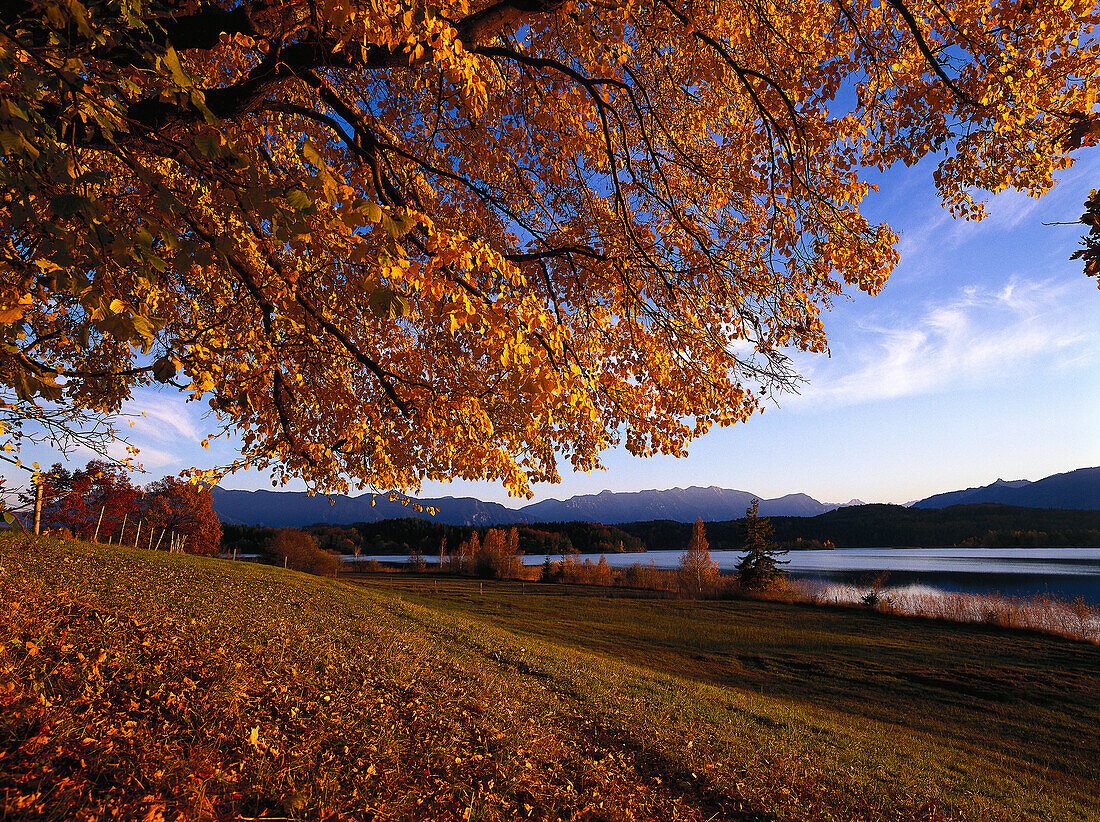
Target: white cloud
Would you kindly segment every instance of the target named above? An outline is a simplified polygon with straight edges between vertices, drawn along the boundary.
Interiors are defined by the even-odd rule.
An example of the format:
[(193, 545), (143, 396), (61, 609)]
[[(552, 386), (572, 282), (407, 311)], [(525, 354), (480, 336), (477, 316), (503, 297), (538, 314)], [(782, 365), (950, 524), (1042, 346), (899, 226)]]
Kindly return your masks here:
[[(165, 468), (183, 467), (198, 449), (202, 435), (197, 421), (198, 415), (185, 403), (183, 394), (138, 389), (124, 407), (115, 424), (122, 440), (108, 447), (108, 454), (116, 460), (127, 457), (126, 443), (139, 448), (135, 463), (142, 466), (147, 475), (162, 473)], [(86, 449), (77, 449), (69, 462), (73, 462), (96, 456)]]
[(133, 424), (129, 431), (132, 436), (149, 438), (159, 442), (171, 442), (183, 440), (193, 443), (201, 438), (184, 402), (182, 394), (163, 395), (158, 393), (142, 392), (129, 401), (123, 410)]
[(140, 446), (140, 451), (136, 456), (135, 462), (142, 466), (146, 473), (151, 473), (170, 465), (176, 465), (180, 462), (180, 458), (176, 454), (147, 446)]
[(933, 393), (961, 385), (972, 387), (1015, 379), (1040, 363), (1047, 368), (1078, 367), (1100, 358), (1100, 333), (1088, 320), (1089, 312), (1067, 309), (1081, 289), (1078, 282), (1057, 285), (1049, 281), (1030, 282), (1015, 277), (999, 289), (963, 288), (947, 303), (926, 305), (914, 320), (872, 318), (861, 323), (852, 342), (844, 348), (858, 352), (852, 360), (836, 354), (828, 363), (800, 363), (810, 383), (790, 404), (839, 405)]
[(1083, 201), (1100, 170), (1100, 157), (1088, 155), (1057, 175), (1057, 184), (1040, 198), (1032, 198), (1025, 192), (1008, 189), (991, 196), (976, 191), (976, 199), (985, 201), (986, 217), (981, 221), (953, 220), (937, 196), (919, 195), (906, 204), (896, 204), (894, 215), (885, 220), (900, 232), (898, 248), (902, 262), (893, 276), (895, 280), (919, 281), (941, 276), (943, 267), (960, 251), (976, 243), (995, 243), (1000, 247), (1014, 245), (1022, 249), (1031, 244), (1047, 247), (1051, 244), (1065, 245), (1067, 258), (1076, 246), (1076, 238), (1082, 231), (1070, 226), (1051, 225), (1075, 220), (1081, 212)]
[[(157, 472), (166, 466), (179, 464), (180, 458), (174, 453), (134, 442), (132, 438), (126, 438), (141, 449), (133, 460), (135, 466), (141, 466), (146, 474)], [(103, 460), (103, 455), (83, 446), (79, 446), (72, 449), (65, 460), (55, 459), (66, 464), (71, 468), (79, 468), (91, 460)], [(120, 462), (131, 456), (123, 442), (116, 441), (107, 446), (105, 455)], [(136, 479), (137, 482), (144, 483), (145, 479)]]

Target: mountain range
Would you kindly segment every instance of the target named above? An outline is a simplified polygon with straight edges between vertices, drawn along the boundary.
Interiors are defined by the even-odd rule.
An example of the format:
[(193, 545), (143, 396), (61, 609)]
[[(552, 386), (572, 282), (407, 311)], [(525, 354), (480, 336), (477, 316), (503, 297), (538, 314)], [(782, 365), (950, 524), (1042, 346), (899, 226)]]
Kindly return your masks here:
[[(338, 496), (311, 496), (304, 492), (248, 491), (213, 488), (213, 507), (222, 521), (235, 524), (292, 527), (319, 523), (347, 524), (411, 516), (429, 518), (444, 524), (486, 526), (525, 523), (579, 521), (612, 524), (658, 520), (691, 522), (698, 518), (712, 522), (741, 518), (756, 494), (739, 490), (695, 486), (687, 488), (625, 492), (604, 491), (597, 494), (575, 496), (565, 500), (549, 499), (514, 509), (469, 497), (389, 500), (385, 495)], [(916, 508), (940, 508), (957, 504), (990, 502), (1025, 507), (1100, 510), (1100, 466), (1054, 475), (1034, 482), (998, 480), (987, 486), (939, 494), (911, 503)], [(860, 499), (844, 503), (822, 503), (805, 494), (791, 494), (773, 499), (761, 499), (759, 509), (764, 516), (814, 516), (842, 507), (862, 505)], [(413, 507), (412, 502), (438, 510), (434, 516)]]
[[(711, 521), (734, 519), (743, 516), (751, 501), (758, 496), (749, 492), (714, 487), (624, 492), (604, 491), (594, 495), (576, 496), (564, 501), (550, 499), (515, 509), (469, 497), (451, 497), (390, 500), (387, 496), (367, 494), (356, 497), (309, 495), (304, 492), (250, 491), (228, 490), (215, 487), (213, 491), (213, 508), (223, 522), (274, 527), (292, 527), (317, 523), (347, 524), (403, 517), (425, 517), (444, 524), (485, 526), (526, 523), (574, 521), (614, 523), (661, 519), (690, 522), (698, 518)], [(792, 494), (776, 499), (760, 500), (760, 513), (769, 516), (813, 516), (841, 506), (822, 503), (804, 494)], [(435, 516), (417, 510), (412, 503), (436, 510)], [(858, 499), (844, 505), (862, 504)]]
[(975, 503), (996, 503), (1023, 507), (1096, 510), (1100, 509), (1100, 466), (1050, 476), (1034, 482), (1023, 480), (1008, 481), (1000, 479), (986, 486), (938, 494), (913, 503), (914, 508), (943, 508), (951, 505)]

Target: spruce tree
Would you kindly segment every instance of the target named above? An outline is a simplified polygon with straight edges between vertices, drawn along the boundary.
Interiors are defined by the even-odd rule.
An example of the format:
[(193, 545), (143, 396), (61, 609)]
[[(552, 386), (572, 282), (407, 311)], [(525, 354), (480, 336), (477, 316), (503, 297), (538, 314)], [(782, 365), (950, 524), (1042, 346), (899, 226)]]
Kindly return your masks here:
[(745, 519), (742, 524), (745, 535), (744, 553), (736, 567), (739, 581), (742, 586), (748, 588), (762, 588), (786, 573), (779, 567), (788, 563), (778, 558), (788, 551), (779, 549), (771, 542), (773, 528), (770, 520), (758, 516), (759, 500), (755, 498), (747, 510)]

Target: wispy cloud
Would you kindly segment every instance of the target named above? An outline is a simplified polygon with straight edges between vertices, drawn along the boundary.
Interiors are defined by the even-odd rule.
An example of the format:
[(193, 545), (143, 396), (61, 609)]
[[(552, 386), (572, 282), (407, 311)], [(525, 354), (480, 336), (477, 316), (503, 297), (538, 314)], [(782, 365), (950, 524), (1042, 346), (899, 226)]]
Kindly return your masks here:
[(162, 442), (186, 440), (190, 443), (199, 440), (200, 436), (181, 394), (174, 394), (166, 396), (151, 392), (140, 392), (124, 407), (124, 413), (129, 415), (133, 425), (130, 430), (133, 436), (147, 438)]
[[(166, 466), (175, 465), (181, 461), (177, 454), (143, 444), (138, 444), (128, 437), (129, 441), (140, 448), (140, 452), (135, 456), (133, 464), (144, 469), (143, 473), (148, 474), (160, 471)], [(84, 463), (90, 460), (103, 460), (103, 455), (83, 446), (77, 446), (69, 453), (66, 462), (70, 467), (82, 467)], [(117, 441), (108, 445), (106, 452), (107, 457), (120, 462), (132, 456), (124, 443)], [(147, 480), (139, 479), (135, 481), (143, 483)]]
[(136, 457), (136, 463), (142, 466), (146, 473), (156, 472), (165, 467), (179, 464), (180, 460), (179, 456), (171, 452), (158, 449), (146, 445), (140, 447), (140, 451)]
[(800, 396), (787, 404), (846, 405), (875, 400), (933, 393), (964, 384), (970, 386), (1012, 379), (1041, 360), (1046, 368), (1077, 367), (1100, 358), (1100, 333), (1087, 320), (1086, 313), (1065, 309), (1080, 291), (1080, 283), (1057, 285), (1050, 281), (1026, 281), (1015, 277), (999, 289), (963, 288), (950, 301), (925, 306), (911, 319), (873, 316), (862, 322), (845, 350), (858, 352), (851, 359), (837, 353), (828, 363), (815, 362), (801, 363), (809, 382)]
[[(1072, 228), (1062, 230), (1045, 227), (1041, 223), (1056, 223), (1074, 220), (1080, 213), (1084, 198), (1100, 170), (1100, 158), (1089, 156), (1057, 175), (1058, 182), (1050, 192), (1036, 199), (1023, 192), (1009, 189), (985, 198), (986, 217), (980, 221), (953, 220), (938, 198), (924, 193), (913, 198), (910, 203), (894, 205), (904, 217), (886, 218), (901, 234), (898, 246), (902, 261), (897, 274), (907, 279), (940, 276), (943, 262), (968, 244), (978, 242), (996, 242), (1001, 245), (1020, 241), (1018, 231), (1043, 229), (1046, 235), (1045, 242), (1062, 242)], [(978, 191), (978, 199), (984, 199)]]
[[(198, 421), (200, 415), (193, 410), (196, 406), (186, 404), (180, 393), (138, 390), (124, 406), (118, 424), (119, 432), (125, 441), (139, 449), (136, 460), (148, 473), (158, 472), (167, 467), (182, 467), (197, 450), (202, 436)], [(125, 446), (119, 443), (112, 446), (108, 453), (117, 458), (125, 457)]]

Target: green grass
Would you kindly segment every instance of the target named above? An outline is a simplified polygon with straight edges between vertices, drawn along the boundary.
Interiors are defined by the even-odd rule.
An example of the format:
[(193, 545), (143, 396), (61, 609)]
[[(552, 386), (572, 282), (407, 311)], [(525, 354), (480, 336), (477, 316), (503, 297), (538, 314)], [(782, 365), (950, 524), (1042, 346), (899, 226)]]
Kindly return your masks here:
[[(939, 684), (916, 683), (901, 702), (911, 715), (882, 721), (853, 706), (886, 697), (878, 675), (854, 672), (846, 700), (829, 698), (816, 665), (839, 675), (844, 643), (865, 633), (855, 656), (872, 669), (919, 658), (919, 652), (881, 656), (894, 640), (882, 637), (882, 623), (857, 613), (827, 612), (819, 625), (811, 611), (761, 603), (689, 604), (530, 594), (511, 586), (454, 581), (437, 597), (428, 582), (387, 578), (365, 587), (264, 567), (51, 540), (31, 546), (5, 536), (0, 550), (0, 819), (162, 818), (455, 819), (672, 819), (794, 820), (1097, 819), (1100, 815), (1089, 781), (1074, 784), (1067, 769), (1027, 766), (981, 734), (927, 732), (915, 712), (942, 715)], [(1036, 679), (1014, 678), (1018, 704), (1046, 705), (1048, 688), (1074, 686), (1082, 727), (1096, 718), (1097, 657), (1084, 657), (1078, 668), (1054, 655), (1057, 666)], [(1020, 644), (1005, 652), (1040, 660), (1062, 646), (1068, 658), (1094, 649), (1045, 637), (1005, 634)], [(960, 655), (970, 655), (976, 631), (939, 625)], [(757, 635), (740, 667), (753, 681), (735, 675), (728, 644)], [(1049, 705), (1052, 725), (1035, 728), (1043, 747), (1070, 728)], [(1081, 742), (1081, 759), (1095, 761), (1095, 736)], [(648, 657), (645, 642), (653, 633), (665, 636)], [(725, 627), (708, 634), (700, 626), (722, 619)]]
[(1045, 774), (1065, 790), (1100, 796), (1100, 773), (1095, 766), (1100, 756), (1100, 646), (1027, 631), (884, 614), (865, 609), (748, 600), (700, 601), (607, 597), (606, 589), (565, 586), (450, 579), (442, 582), (405, 575), (372, 577), (370, 585), (386, 587), (434, 608), (492, 622), (505, 628), (714, 685), (772, 696), (845, 713), (855, 719), (871, 719), (930, 736), (976, 754), (993, 754), (1015, 771)]

